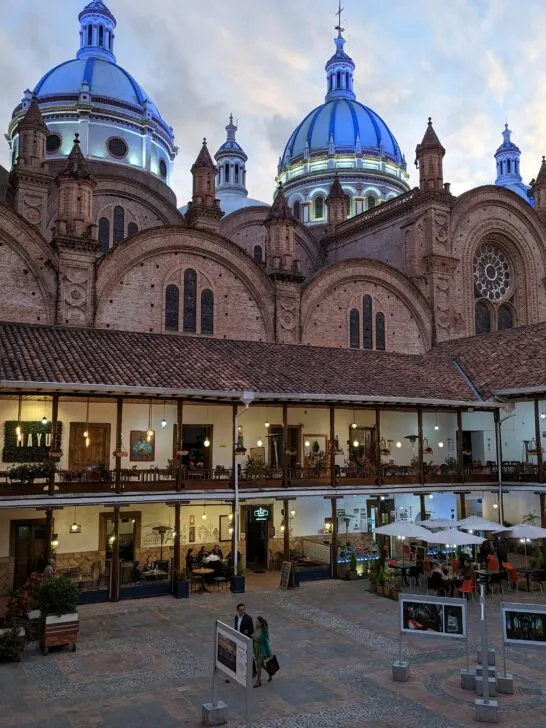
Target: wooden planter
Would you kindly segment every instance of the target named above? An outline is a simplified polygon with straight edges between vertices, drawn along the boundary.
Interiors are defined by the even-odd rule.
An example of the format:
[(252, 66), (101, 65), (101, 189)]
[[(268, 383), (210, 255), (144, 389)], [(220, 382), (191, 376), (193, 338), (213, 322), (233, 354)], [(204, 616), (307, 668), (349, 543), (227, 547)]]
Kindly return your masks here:
[(384, 595), (384, 585), (378, 585), (380, 584), (376, 585), (376, 593), (382, 596)]
[(396, 590), (392, 590), (391, 594), (391, 598), (395, 601), (399, 601), (399, 596), (400, 592)]
[(76, 613), (58, 616), (48, 615), (41, 623), (39, 644), (41, 649), (44, 654), (48, 654), (50, 647), (72, 646), (72, 651), (76, 651), (76, 646), (79, 627), (79, 615)]
[(377, 585), (374, 583), (370, 583), (369, 587), (369, 591), (372, 593), (376, 593), (377, 591)]

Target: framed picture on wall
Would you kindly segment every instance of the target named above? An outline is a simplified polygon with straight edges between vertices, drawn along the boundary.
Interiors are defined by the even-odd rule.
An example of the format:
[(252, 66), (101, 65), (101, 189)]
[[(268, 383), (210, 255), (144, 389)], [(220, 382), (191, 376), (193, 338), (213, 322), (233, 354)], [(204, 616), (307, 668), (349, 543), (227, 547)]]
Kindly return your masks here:
[(223, 515), (219, 517), (219, 540), (222, 542), (227, 542), (231, 541), (231, 536), (229, 530), (231, 526), (231, 522), (228, 515)]
[(195, 543), (195, 528), (194, 526), (190, 526), (189, 529), (188, 542), (191, 543)]
[(130, 461), (137, 462), (153, 462), (155, 459), (155, 438), (153, 437), (148, 441), (146, 431), (130, 430)]
[(194, 515), (190, 515), (189, 518), (189, 524), (190, 526), (194, 526), (195, 524), (195, 517)]

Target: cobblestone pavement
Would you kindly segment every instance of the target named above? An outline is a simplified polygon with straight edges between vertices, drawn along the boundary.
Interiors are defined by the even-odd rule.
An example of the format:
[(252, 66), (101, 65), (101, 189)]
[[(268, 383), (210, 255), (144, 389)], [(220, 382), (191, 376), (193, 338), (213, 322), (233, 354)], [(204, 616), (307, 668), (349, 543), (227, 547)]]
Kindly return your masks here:
[[(247, 610), (254, 617), (260, 614), (269, 619), (272, 643), (282, 669), (273, 681), (252, 692), (252, 721), (258, 728), (456, 728), (473, 725), (473, 694), (460, 689), (459, 670), (467, 665), (465, 643), (413, 635), (404, 639), (403, 652), (410, 665), (410, 680), (406, 683), (393, 683), (391, 667), (398, 654), (398, 604), (366, 591), (366, 582), (323, 582), (304, 585), (295, 591), (258, 591), (245, 595)], [(219, 618), (231, 624), (239, 596), (221, 592), (179, 600), (167, 598), (80, 607), (80, 635), (77, 652), (58, 650), (44, 657), (32, 643), (20, 664), (0, 665), (0, 728), (172, 728), (201, 725), (201, 703), (210, 701), (212, 688), (212, 640), (214, 620)], [(508, 670), (516, 676), (514, 696), (498, 696), (500, 725), (510, 728), (546, 728), (546, 650), (523, 648), (507, 649)], [(244, 726), (244, 694), (238, 686), (220, 681), (220, 696), (229, 704), (230, 726)], [(490, 640), (497, 649), (497, 665), (501, 663), (499, 639), (501, 597), (494, 596), (488, 602)], [(479, 605), (469, 604), (470, 662), (475, 665)], [(505, 601), (545, 601), (540, 595), (505, 595)]]

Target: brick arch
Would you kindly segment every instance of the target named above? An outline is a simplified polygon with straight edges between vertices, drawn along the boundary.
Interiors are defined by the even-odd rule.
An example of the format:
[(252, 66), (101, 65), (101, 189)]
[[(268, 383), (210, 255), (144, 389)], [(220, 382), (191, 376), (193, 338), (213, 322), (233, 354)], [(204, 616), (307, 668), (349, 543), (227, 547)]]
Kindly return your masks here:
[(512, 263), (516, 279), (515, 296), (515, 305), (518, 324), (535, 323), (543, 318), (546, 311), (546, 300), (543, 283), (546, 273), (546, 238), (540, 221), (533, 209), (517, 196), (509, 191), (489, 186), (466, 193), (454, 207), (452, 223), (453, 256), (460, 260), (456, 274), (463, 283), (463, 303), (466, 325), (465, 335), (474, 334), (474, 305), (473, 258), (477, 249), (484, 243), (493, 242), (505, 251)]
[[(381, 262), (368, 259), (349, 259), (327, 267), (311, 279), (304, 290), (301, 307), (302, 342), (307, 343), (310, 335), (313, 316), (318, 306), (337, 289), (341, 286), (359, 282), (376, 285), (380, 288), (380, 295), (393, 293), (401, 301), (414, 318), (423, 343), (423, 350), (428, 350), (432, 344), (432, 314), (429, 304), (419, 290), (399, 271)], [(353, 291), (348, 291), (341, 315), (346, 318), (355, 299)], [(323, 331), (324, 341), (328, 341), (328, 331)]]
[[(0, 305), (3, 320), (50, 324), (55, 324), (55, 312), (58, 260), (50, 245), (35, 228), (15, 212), (6, 208), (0, 208), (0, 241), (3, 246), (0, 255), (0, 274), (3, 282), (0, 294)], [(32, 296), (31, 279), (35, 285), (37, 296)]]
[[(105, 325), (110, 318), (107, 314), (108, 302), (113, 299), (117, 287), (128, 273), (151, 262), (155, 258), (169, 256), (169, 265), (182, 267), (182, 261), (175, 256), (186, 253), (191, 259), (200, 258), (203, 262), (203, 273), (210, 278), (205, 265), (210, 261), (232, 274), (240, 281), (245, 291), (254, 302), (259, 313), (266, 340), (274, 340), (274, 289), (269, 279), (257, 265), (237, 245), (215, 233), (187, 229), (176, 226), (170, 226), (144, 231), (113, 248), (99, 263), (97, 274), (97, 326)], [(159, 292), (163, 291), (163, 280), (159, 277), (153, 281)], [(235, 329), (234, 335), (228, 338), (242, 338)], [(232, 323), (237, 329), (237, 321)]]

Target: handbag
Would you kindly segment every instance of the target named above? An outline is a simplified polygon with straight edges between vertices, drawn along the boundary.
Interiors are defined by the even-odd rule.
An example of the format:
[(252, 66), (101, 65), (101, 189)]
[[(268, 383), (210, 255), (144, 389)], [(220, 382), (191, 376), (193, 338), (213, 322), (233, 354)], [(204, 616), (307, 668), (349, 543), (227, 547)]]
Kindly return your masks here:
[(273, 655), (272, 657), (264, 661), (264, 666), (267, 673), (271, 676), (275, 675), (279, 670), (279, 664), (276, 655)]

